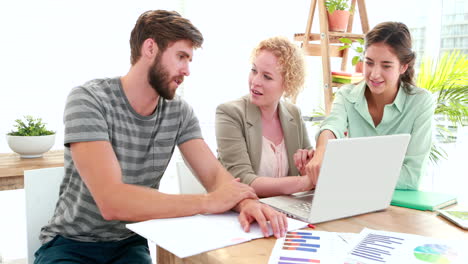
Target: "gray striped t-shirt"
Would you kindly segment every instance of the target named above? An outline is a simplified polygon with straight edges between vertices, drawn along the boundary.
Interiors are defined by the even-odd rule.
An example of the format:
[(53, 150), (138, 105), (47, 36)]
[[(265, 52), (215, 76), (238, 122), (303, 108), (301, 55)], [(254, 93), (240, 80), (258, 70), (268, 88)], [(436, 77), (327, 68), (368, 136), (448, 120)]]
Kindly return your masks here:
[(124, 92), (119, 78), (93, 80), (73, 89), (68, 97), (64, 113), (65, 135), (65, 176), (60, 187), (59, 197), (53, 217), (41, 230), (40, 239), (44, 244), (58, 234), (74, 240), (90, 242), (99, 241), (115, 241), (127, 238), (135, 234), (125, 228), (126, 221), (108, 221), (103, 218), (94, 200), (85, 184), (78, 173), (72, 159), (69, 146), (73, 142), (96, 141), (109, 141), (112, 145), (122, 171), (122, 179), (125, 183), (157, 188), (173, 153), (175, 146), (183, 143), (191, 139), (202, 138), (199, 123), (192, 109), (185, 101), (178, 97), (171, 100), (167, 100), (160, 98), (155, 112), (149, 116), (139, 115), (131, 106)]

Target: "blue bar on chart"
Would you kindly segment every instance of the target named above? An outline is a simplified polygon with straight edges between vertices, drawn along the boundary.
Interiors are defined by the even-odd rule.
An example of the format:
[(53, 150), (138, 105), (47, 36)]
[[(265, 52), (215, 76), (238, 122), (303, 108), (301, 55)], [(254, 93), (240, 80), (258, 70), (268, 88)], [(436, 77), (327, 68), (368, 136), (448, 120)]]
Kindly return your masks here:
[(379, 262), (385, 262), (385, 258), (388, 256), (391, 256), (392, 250), (394, 250), (396, 245), (401, 245), (405, 239), (401, 238), (374, 234), (370, 233), (372, 234), (367, 234), (365, 238), (352, 250), (351, 255), (352, 255)]
[(285, 241), (283, 245), (283, 250), (301, 251), (312, 252), (317, 252), (317, 251), (320, 247), (317, 240), (320, 240), (320, 237), (314, 235), (310, 232), (288, 232), (286, 235)]
[(285, 241), (288, 242), (307, 242), (307, 240), (303, 239), (287, 239), (286, 237)]
[[(292, 264), (299, 263), (297, 264), (308, 263), (320, 263), (320, 260), (314, 259), (299, 258), (293, 257), (285, 257), (281, 256), (279, 260), (278, 264)], [(288, 262), (285, 262), (286, 261)]]
[[(308, 232), (288, 232), (286, 235), (286, 239), (309, 239), (320, 240), (320, 237), (318, 236), (313, 236), (312, 233)], [(295, 241), (298, 242), (305, 242), (303, 241)]]
[(284, 245), (287, 246), (298, 246), (309, 247), (320, 248), (320, 245), (316, 244), (302, 243), (293, 243), (285, 242)]
[(284, 247), (281, 249), (286, 250), (304, 251), (313, 252), (317, 252), (317, 249), (313, 248), (296, 247)]

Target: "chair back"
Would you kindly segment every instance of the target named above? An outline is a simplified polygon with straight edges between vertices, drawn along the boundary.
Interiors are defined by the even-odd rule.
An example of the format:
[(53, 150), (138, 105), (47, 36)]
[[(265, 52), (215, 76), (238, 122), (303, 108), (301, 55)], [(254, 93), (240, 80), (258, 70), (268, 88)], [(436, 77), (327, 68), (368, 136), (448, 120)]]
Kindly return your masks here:
[(181, 160), (176, 162), (176, 167), (179, 185), (180, 193), (183, 194), (201, 194), (206, 193), (206, 190), (191, 170), (185, 163), (183, 160)]
[(49, 168), (30, 170), (26, 170), (24, 173), (24, 184), (26, 208), (26, 223), (28, 263), (32, 264), (34, 261), (34, 254), (41, 245), (39, 238), (40, 231), (42, 226), (46, 225), (53, 215), (58, 197), (60, 184), (64, 176), (64, 167), (57, 167), (53, 168)]

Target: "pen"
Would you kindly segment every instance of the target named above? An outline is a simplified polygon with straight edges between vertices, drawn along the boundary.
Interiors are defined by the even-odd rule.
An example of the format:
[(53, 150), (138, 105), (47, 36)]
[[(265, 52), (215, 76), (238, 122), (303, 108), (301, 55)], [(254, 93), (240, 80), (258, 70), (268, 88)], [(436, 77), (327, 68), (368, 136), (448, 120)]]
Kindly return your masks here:
[(310, 228), (315, 229), (316, 227), (316, 226), (312, 224), (310, 224), (306, 225)]

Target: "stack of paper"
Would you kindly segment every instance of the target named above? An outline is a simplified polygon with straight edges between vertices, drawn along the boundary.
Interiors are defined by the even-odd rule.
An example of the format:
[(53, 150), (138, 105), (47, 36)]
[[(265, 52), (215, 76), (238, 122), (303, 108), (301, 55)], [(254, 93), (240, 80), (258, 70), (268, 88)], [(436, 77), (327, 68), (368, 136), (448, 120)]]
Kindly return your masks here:
[[(264, 237), (257, 223), (252, 224), (249, 233), (244, 232), (238, 220), (238, 213), (232, 212), (228, 212), (223, 214), (203, 215), (198, 215), (178, 218), (160, 219), (152, 220), (126, 225), (127, 228), (142, 236), (177, 256), (182, 258), (194, 255), (211, 250), (245, 242), (255, 239)], [(307, 223), (288, 218), (288, 231), (299, 229), (305, 227)], [(270, 228), (269, 233), (273, 234)]]
[(344, 263), (360, 263), (364, 264), (379, 263), (416, 263), (463, 264), (468, 263), (468, 256), (467, 252), (468, 245), (468, 241), (464, 240), (443, 240), (416, 235), (401, 233), (371, 230), (365, 228), (360, 234), (358, 239), (354, 240), (354, 244)]
[(339, 83), (347, 84), (350, 83), (356, 83), (361, 81), (364, 77), (362, 73), (357, 73), (339, 72), (333, 71), (332, 74), (332, 82)]
[(468, 247), (468, 241), (464, 240), (443, 240), (416, 235), (401, 233), (372, 230), (365, 228), (358, 234), (328, 232), (310, 231), (289, 232), (287, 237), (283, 239), (278, 239), (273, 250), (269, 260), (269, 264), (303, 264), (301, 263), (352, 264), (392, 263), (399, 264), (404, 263), (419, 264), (429, 263), (448, 264), (464, 264), (468, 263), (468, 254), (466, 250)]

